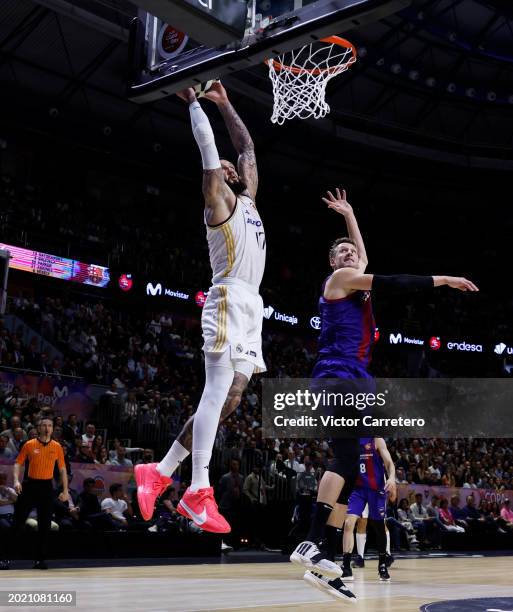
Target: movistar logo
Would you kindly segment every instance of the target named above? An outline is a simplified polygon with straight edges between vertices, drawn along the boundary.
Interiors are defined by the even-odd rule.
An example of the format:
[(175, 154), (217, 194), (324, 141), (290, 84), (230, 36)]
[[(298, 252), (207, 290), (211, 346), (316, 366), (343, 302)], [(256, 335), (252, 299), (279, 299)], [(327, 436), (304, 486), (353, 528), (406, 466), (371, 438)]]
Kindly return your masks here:
[(54, 387), (53, 392), (53, 394), (54, 398), (59, 399), (63, 398), (68, 396), (68, 388), (69, 387), (65, 386), (61, 389), (57, 388), (59, 387)]
[(148, 282), (146, 288), (146, 294), (150, 296), (160, 296), (163, 294), (168, 297), (172, 297), (184, 300), (188, 300), (190, 295), (181, 291), (163, 287), (161, 283), (154, 285), (150, 282)]
[(147, 283), (146, 291), (147, 295), (153, 295), (151, 296), (161, 295), (162, 293), (162, 287), (161, 282), (154, 286), (151, 282)]
[(400, 332), (396, 334), (390, 333), (389, 338), (391, 344), (401, 344), (420, 345), (420, 346), (424, 345), (424, 340), (416, 338), (412, 338), (402, 335)]

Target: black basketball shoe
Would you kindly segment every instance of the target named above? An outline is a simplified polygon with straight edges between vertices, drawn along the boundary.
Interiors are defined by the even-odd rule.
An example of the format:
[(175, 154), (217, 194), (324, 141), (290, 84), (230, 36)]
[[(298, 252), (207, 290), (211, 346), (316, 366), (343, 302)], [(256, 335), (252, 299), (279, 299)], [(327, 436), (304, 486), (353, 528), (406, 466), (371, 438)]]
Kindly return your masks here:
[(387, 553), (386, 554), (385, 562), (387, 568), (391, 567), (395, 560), (393, 556), (391, 554)]
[(390, 582), (390, 576), (387, 568), (386, 559), (386, 555), (381, 555), (380, 553), (379, 557), (378, 566), (378, 572), (380, 581), (385, 582)]
[(339, 577), (332, 580), (316, 572), (308, 571), (304, 575), (304, 580), (313, 586), (328, 593), (337, 598), (354, 603), (358, 602), (356, 596), (347, 587)]
[(344, 553), (343, 556), (342, 570), (342, 574), (341, 579), (348, 581), (353, 581), (354, 578), (351, 567), (351, 553)]
[(355, 560), (353, 560), (352, 565), (353, 568), (363, 568), (365, 567), (365, 563), (364, 558), (360, 555), (359, 554)]

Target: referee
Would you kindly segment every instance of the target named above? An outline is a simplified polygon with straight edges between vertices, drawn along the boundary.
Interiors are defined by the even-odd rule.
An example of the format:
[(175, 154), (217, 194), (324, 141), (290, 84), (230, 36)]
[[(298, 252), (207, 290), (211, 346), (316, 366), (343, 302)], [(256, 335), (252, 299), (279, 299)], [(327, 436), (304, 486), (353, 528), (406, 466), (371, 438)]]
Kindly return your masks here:
[[(38, 532), (37, 537), (37, 553), (35, 558), (34, 569), (48, 569), (45, 560), (47, 555), (48, 537), (50, 531), (53, 503), (53, 475), (56, 461), (62, 478), (63, 491), (58, 498), (63, 502), (68, 501), (68, 480), (62, 446), (51, 438), (53, 430), (53, 421), (49, 418), (42, 418), (37, 425), (38, 437), (26, 442), (22, 447), (14, 465), (13, 478), (15, 491), (19, 496), (15, 507), (14, 520), (14, 533), (19, 533), (23, 528), (31, 510), (35, 507), (37, 511)], [(28, 471), (28, 478), (24, 481), (22, 486), (20, 482), (20, 469), (28, 459), (29, 464)]]

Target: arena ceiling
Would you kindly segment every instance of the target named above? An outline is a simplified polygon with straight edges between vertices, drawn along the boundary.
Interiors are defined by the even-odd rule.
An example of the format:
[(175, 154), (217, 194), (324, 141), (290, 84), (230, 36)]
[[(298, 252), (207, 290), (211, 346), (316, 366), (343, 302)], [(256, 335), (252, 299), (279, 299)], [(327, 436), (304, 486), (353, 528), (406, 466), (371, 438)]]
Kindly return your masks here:
[[(408, 9), (345, 35), (359, 48), (359, 60), (348, 73), (331, 82), (328, 95), (332, 111), (328, 119), (316, 123), (326, 138), (459, 164), (509, 169), (513, 164), (513, 7), (507, 0), (415, 0)], [(125, 93), (128, 29), (136, 8), (125, 0), (3, 0), (0, 16), (0, 81), (2, 92), (2, 121), (43, 130), (60, 123), (62, 130), (97, 138), (123, 138), (156, 153), (174, 149), (185, 137), (190, 138), (187, 115), (176, 97), (141, 106), (128, 101)], [(249, 115), (268, 151), (283, 151), (285, 135), (297, 152), (297, 147), (313, 129), (311, 121), (281, 129), (270, 125), (271, 91), (264, 66), (257, 66), (225, 79), (234, 96), (243, 116)]]

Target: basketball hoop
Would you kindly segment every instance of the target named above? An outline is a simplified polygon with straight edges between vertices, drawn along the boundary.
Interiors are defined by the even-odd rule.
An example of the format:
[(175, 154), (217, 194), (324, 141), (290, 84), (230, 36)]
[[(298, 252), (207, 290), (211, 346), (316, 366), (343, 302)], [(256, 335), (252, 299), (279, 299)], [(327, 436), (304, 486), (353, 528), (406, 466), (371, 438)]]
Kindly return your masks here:
[(334, 77), (346, 71), (356, 60), (356, 49), (350, 42), (337, 36), (331, 36), (308, 44), (299, 49), (282, 54), (276, 58), (266, 60), (269, 70), (269, 76), (273, 85), (274, 105), (271, 121), (281, 125), (286, 120), (295, 118), (304, 119), (311, 117), (316, 119), (324, 117), (330, 112), (330, 107), (325, 101), (326, 84)]

